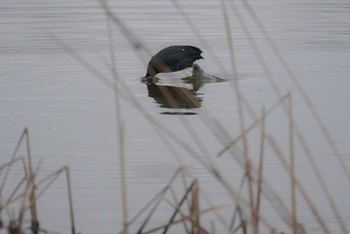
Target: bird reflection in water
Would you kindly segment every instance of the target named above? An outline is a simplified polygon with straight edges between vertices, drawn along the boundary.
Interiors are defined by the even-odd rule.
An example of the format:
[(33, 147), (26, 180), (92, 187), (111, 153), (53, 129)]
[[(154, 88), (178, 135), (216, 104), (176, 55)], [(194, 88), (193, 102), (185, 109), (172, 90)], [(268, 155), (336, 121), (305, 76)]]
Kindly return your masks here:
[(182, 78), (182, 83), (186, 84), (190, 84), (192, 88), (179, 87), (175, 86), (158, 84), (159, 79), (156, 77), (146, 77), (142, 78), (142, 82), (146, 84), (148, 92), (148, 96), (153, 98), (157, 102), (161, 108), (165, 108), (174, 109), (174, 111), (170, 111), (162, 112), (162, 114), (183, 115), (194, 115), (197, 113), (193, 111), (180, 111), (180, 109), (191, 109), (200, 108), (203, 98), (198, 92), (205, 84), (209, 83), (213, 83), (222, 82), (226, 80), (217, 77), (206, 74), (197, 64), (193, 64), (193, 68), (192, 75)]
[[(184, 45), (176, 45), (164, 48), (153, 56), (148, 63), (146, 75), (142, 79), (147, 86), (149, 97), (151, 97), (164, 108), (183, 109), (190, 109), (199, 108), (201, 105), (202, 98), (198, 96), (197, 92), (204, 84), (223, 81), (222, 79), (205, 74), (201, 68), (193, 62), (201, 59), (205, 59), (201, 56), (202, 50), (194, 46)], [(192, 89), (181, 87), (165, 85), (157, 85), (158, 79), (156, 75), (160, 73), (167, 73), (180, 71), (192, 67), (192, 76), (181, 79), (184, 83), (192, 85)], [(178, 111), (174, 112), (166, 112), (163, 114), (197, 114), (194, 112), (183, 112)]]
[(165, 108), (185, 109), (200, 108), (202, 99), (198, 97), (197, 93), (192, 90), (186, 88), (164, 85), (158, 85), (154, 83), (150, 83), (152, 84), (147, 84), (148, 96), (153, 98), (156, 102), (160, 104), (160, 107)]

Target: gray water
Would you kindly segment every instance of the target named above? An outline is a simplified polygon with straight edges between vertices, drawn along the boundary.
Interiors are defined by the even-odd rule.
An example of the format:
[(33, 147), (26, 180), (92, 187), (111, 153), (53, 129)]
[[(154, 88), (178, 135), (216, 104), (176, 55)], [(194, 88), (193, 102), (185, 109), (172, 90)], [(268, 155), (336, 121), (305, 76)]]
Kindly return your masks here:
[[(110, 53), (106, 16), (96, 1), (40, 1), (2, 0), (0, 10), (1, 35), (0, 40), (0, 140), (1, 164), (9, 161), (24, 127), (29, 127), (33, 164), (40, 179), (66, 164), (71, 169), (76, 227), (80, 233), (115, 233), (122, 229), (118, 132), (114, 94), (110, 89), (64, 50), (52, 37), (58, 38), (111, 80)], [(347, 103), (350, 99), (350, 4), (346, 1), (338, 0), (330, 2), (321, 0), (269, 1), (249, 1), (258, 17), (289, 64), (327, 126), (342, 156), (349, 163), (350, 112)], [(243, 172), (227, 154), (218, 160), (215, 156), (223, 147), (201, 118), (209, 114), (228, 131), (232, 139), (239, 134), (239, 121), (235, 95), (230, 82), (205, 84), (193, 93), (200, 102), (200, 108), (176, 109), (164, 107), (154, 98), (150, 97), (146, 85), (139, 80), (145, 73), (150, 55), (134, 48), (117, 27), (113, 26), (113, 40), (116, 53), (116, 66), (118, 77), (124, 81), (130, 91), (123, 90), (128, 97), (133, 96), (150, 115), (200, 152), (183, 121), (187, 121), (200, 137), (204, 147), (226, 177), (238, 188)], [(171, 1), (112, 1), (110, 8), (154, 54), (166, 46), (177, 44), (188, 44), (200, 47), (204, 52), (204, 59), (197, 62), (207, 74), (227, 79), (233, 76), (229, 49), (220, 1), (180, 1), (179, 3), (200, 34), (200, 40)], [(231, 203), (227, 194), (209, 172), (175, 142), (170, 149), (142, 113), (129, 103), (121, 101), (121, 114), (125, 130), (125, 161), (129, 216), (133, 216), (159, 191), (163, 188), (180, 165), (185, 165), (191, 174), (199, 178), (201, 188), (216, 205)], [(292, 93), (294, 115), (313, 153), (346, 224), (350, 223), (349, 182), (297, 90), (266, 42), (262, 34), (239, 0), (235, 4), (246, 21), (247, 27), (284, 93)], [(251, 45), (233, 11), (227, 3), (233, 38), (238, 77), (242, 94), (259, 114), (262, 106), (269, 107), (277, 100)], [(68, 234), (69, 222), (65, 180), (62, 175), (38, 201), (39, 219), (43, 228)], [(340, 233), (340, 228), (318, 185), (300, 144), (296, 142), (296, 168), (298, 176), (317, 205), (332, 233)], [(289, 200), (289, 177), (275, 156), (266, 153), (264, 171), (266, 177), (284, 199)], [(288, 122), (281, 108), (270, 116), (266, 126), (283, 148), (288, 149)], [(304, 203), (300, 202), (298, 206), (299, 219), (309, 233), (320, 233), (320, 228)], [(194, 87), (176, 77), (162, 75), (158, 84), (190, 90)], [(155, 215), (149, 227), (164, 224), (170, 217), (172, 210), (165, 205)], [(265, 201), (262, 211), (280, 230), (288, 230), (269, 205)], [(252, 137), (249, 150), (253, 161), (258, 161), (259, 137)], [(22, 168), (17, 165), (11, 180), (18, 180)], [(232, 214), (231, 209), (223, 209), (223, 215), (227, 217)], [(245, 113), (246, 126), (253, 122)], [(210, 217), (203, 226), (208, 227), (214, 218)], [(186, 76), (191, 71), (183, 71), (177, 75)], [(192, 115), (172, 115), (181, 111)], [(20, 155), (25, 156), (25, 148), (21, 146)], [(210, 56), (209, 49), (214, 51), (216, 58)], [(5, 221), (8, 217), (5, 211), (1, 216)], [(219, 61), (226, 71), (216, 65)], [(220, 224), (216, 224), (217, 230), (222, 230)], [(203, 208), (210, 206), (203, 201)], [(141, 219), (132, 231), (141, 224)], [(176, 184), (181, 188), (182, 182)], [(176, 152), (174, 157), (171, 148)]]

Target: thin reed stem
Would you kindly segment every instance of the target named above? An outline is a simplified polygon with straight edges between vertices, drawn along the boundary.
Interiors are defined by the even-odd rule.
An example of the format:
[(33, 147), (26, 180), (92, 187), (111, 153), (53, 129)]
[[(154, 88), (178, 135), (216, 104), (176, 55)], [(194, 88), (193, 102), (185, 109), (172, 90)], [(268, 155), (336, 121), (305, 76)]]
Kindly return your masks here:
[(21, 199), (22, 197), (19, 208), (19, 212), (17, 220), (18, 230), (22, 230), (23, 221), (25, 213), (25, 208), (27, 199), (27, 195), (29, 194), (32, 189), (31, 187), (34, 187), (34, 184), (31, 183), (31, 178), (28, 178), (32, 175), (30, 174), (29, 173), (27, 180), (26, 186), (23, 193)]
[(71, 183), (69, 167), (67, 166), (64, 167), (64, 168), (66, 175), (67, 190), (68, 194), (69, 208), (70, 215), (71, 229), (72, 234), (75, 234), (75, 225), (74, 216), (73, 201), (72, 192)]
[(294, 234), (297, 234), (297, 223), (298, 225), (297, 217), (296, 196), (295, 183), (294, 178), (296, 177), (295, 174), (295, 169), (294, 148), (294, 132), (293, 119), (292, 102), (292, 98), (290, 94), (287, 102), (288, 106), (288, 110), (289, 130), (289, 148), (290, 160), (291, 190), (291, 222), (293, 226), (293, 230)]
[(23, 166), (24, 175), (23, 177), (6, 200), (7, 201), (3, 204), (1, 201), (0, 208), (0, 212), (9, 205), (16, 200), (17, 200), (17, 198), (13, 199), (13, 198), (17, 193), (20, 188), (25, 181), (27, 180), (28, 174), (24, 157), (17, 157), (19, 158), (15, 158), (8, 162), (0, 166), (0, 171), (4, 169), (4, 168), (9, 169), (12, 165), (18, 161), (21, 161)]
[(328, 234), (331, 233), (325, 222), (318, 211), (316, 206), (315, 206), (310, 198), (302, 186), (298, 181), (290, 172), (288, 164), (284, 155), (274, 140), (271, 136), (267, 135), (266, 138), (274, 151), (277, 157), (280, 161), (282, 165), (289, 174), (304, 199), (321, 227), (322, 227), (323, 232)]
[(243, 154), (245, 161), (245, 168), (246, 174), (248, 178), (248, 189), (249, 201), (253, 223), (255, 223), (255, 218), (256, 220), (255, 213), (256, 215), (253, 197), (252, 179), (251, 172), (251, 162), (249, 158), (248, 147), (248, 142), (247, 137), (245, 133), (245, 128), (243, 108), (242, 99), (242, 94), (241, 94), (238, 80), (236, 63), (234, 53), (234, 48), (233, 39), (232, 35), (228, 16), (226, 11), (226, 7), (225, 0), (221, 0), (221, 6), (223, 14), (225, 25), (227, 41), (229, 48), (233, 78), (231, 82), (233, 82), (234, 90), (235, 90), (236, 98), (238, 109), (239, 120), (240, 126), (240, 131), (242, 135), (243, 150)]
[(266, 117), (265, 108), (263, 108), (262, 111), (261, 123), (260, 128), (260, 150), (259, 159), (258, 178), (257, 198), (256, 207), (257, 217), (256, 222), (254, 226), (254, 230), (255, 234), (258, 234), (259, 232), (259, 218), (260, 204), (260, 200), (262, 191), (263, 173), (264, 152), (265, 140), (265, 119)]
[(178, 204), (176, 209), (172, 215), (169, 221), (167, 226), (164, 229), (162, 233), (164, 234), (167, 233), (168, 229), (179, 211), (180, 208), (184, 202), (187, 198), (188, 195), (192, 189), (194, 185), (193, 181), (191, 184), (180, 201)]
[(32, 162), (30, 146), (29, 132), (28, 128), (25, 128), (26, 141), (27, 151), (28, 162), (29, 176), (29, 182), (32, 184), (29, 196), (30, 206), (32, 220), (31, 221), (32, 226), (31, 227), (33, 234), (38, 234), (39, 230), (39, 224), (37, 212), (36, 203), (35, 189), (34, 185), (35, 175), (33, 172), (32, 166)]
[[(27, 129), (25, 127), (22, 132), (20, 137), (17, 143), (14, 151), (11, 157), (11, 161), (15, 160), (15, 158), (17, 155), (17, 153), (21, 145), (23, 140), (25, 137), (27, 133)], [(10, 167), (7, 167), (6, 170), (4, 177), (1, 183), (0, 190), (0, 197), (2, 197), (2, 193), (6, 183), (9, 171), (10, 171)]]
[(192, 233), (195, 234), (200, 234), (201, 227), (200, 224), (200, 217), (199, 198), (199, 190), (198, 179), (195, 179), (194, 182), (194, 186), (192, 190), (192, 204), (191, 208), (192, 224)]
[[(185, 214), (180, 208), (179, 210), (179, 214), (181, 219), (184, 219), (184, 223), (183, 221), (182, 223), (186, 232), (186, 234), (193, 234), (193, 233), (190, 227), (188, 227), (186, 220), (187, 222), (187, 220), (183, 218), (187, 216)], [(175, 203), (176, 204), (179, 204), (179, 202), (177, 198), (176, 194), (173, 188), (170, 188), (170, 192)], [(175, 208), (177, 208), (177, 205), (175, 207), (168, 199), (164, 199), (169, 205)], [(188, 207), (190, 207), (190, 203), (189, 199), (186, 199), (186, 200), (189, 205)]]
[[(109, 47), (111, 58), (112, 69), (113, 79), (113, 85), (115, 92), (114, 91), (115, 101), (115, 105), (118, 137), (119, 141), (118, 143), (119, 149), (120, 176), (121, 193), (123, 220), (124, 234), (128, 234), (128, 215), (127, 196), (127, 192), (125, 174), (125, 165), (124, 134), (124, 127), (123, 120), (121, 115), (121, 111), (119, 93), (120, 93), (119, 88), (118, 81), (119, 79), (117, 75), (115, 50), (113, 40), (113, 35), (111, 25), (110, 15), (108, 14), (106, 19), (107, 23), (108, 34), (109, 42)], [(109, 8), (106, 5), (106, 1), (104, 0), (105, 8)]]

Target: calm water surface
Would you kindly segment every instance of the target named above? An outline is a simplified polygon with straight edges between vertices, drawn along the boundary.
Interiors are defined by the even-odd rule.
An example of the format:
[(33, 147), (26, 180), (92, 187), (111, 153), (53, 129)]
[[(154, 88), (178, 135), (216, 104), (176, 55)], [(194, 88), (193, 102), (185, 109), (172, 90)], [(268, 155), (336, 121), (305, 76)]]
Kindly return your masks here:
[[(3, 0), (0, 9), (1, 34), (0, 39), (0, 140), (1, 164), (9, 160), (24, 127), (29, 127), (33, 162), (40, 179), (64, 165), (68, 165), (71, 170), (77, 230), (82, 233), (115, 233), (121, 229), (122, 218), (119, 177), (118, 136), (114, 95), (111, 90), (61, 48), (49, 35), (55, 35), (111, 80), (110, 55), (106, 17), (96, 1), (39, 1)], [(350, 4), (346, 1), (301, 0), (295, 1), (250, 1), (258, 16), (292, 68), (330, 130), (335, 142), (349, 164), (350, 111), (348, 107), (350, 80)], [(238, 110), (233, 89), (229, 82), (211, 83), (196, 87), (178, 78), (162, 75), (158, 84), (189, 91), (200, 102), (199, 108), (183, 109), (171, 109), (156, 95), (157, 87), (148, 87), (139, 80), (145, 73), (149, 55), (134, 48), (118, 29), (113, 27), (117, 74), (129, 88), (123, 91), (127, 97), (133, 96), (159, 123), (164, 125), (199, 152), (207, 151), (225, 176), (238, 188), (243, 172), (227, 154), (218, 160), (215, 156), (224, 146), (211, 132), (203, 117), (210, 115), (228, 131), (231, 139), (239, 134)], [(197, 62), (207, 74), (228, 79), (232, 77), (231, 62), (220, 1), (178, 1), (203, 39), (198, 38), (171, 1), (113, 1), (109, 6), (153, 53), (167, 46), (177, 44), (189, 44), (200, 47), (204, 52), (205, 59)], [(201, 188), (211, 200), (225, 204), (231, 202), (227, 194), (208, 171), (178, 145), (165, 143), (173, 140), (160, 135), (137, 109), (123, 100), (121, 110), (125, 131), (126, 174), (129, 215), (132, 216), (158, 192), (163, 188), (180, 165), (185, 165), (191, 174), (200, 178)], [(259, 30), (240, 1), (235, 5), (246, 21), (247, 28), (263, 54), (284, 94), (289, 91), (293, 95), (294, 113), (338, 206), (345, 223), (350, 223), (349, 183), (297, 90), (290, 81)], [(227, 5), (233, 35), (238, 77), (242, 93), (258, 114), (263, 106), (269, 107), (277, 100), (249, 41), (231, 8)], [(64, 177), (60, 177), (38, 201), (40, 220), (44, 229), (65, 233), (70, 230)], [(340, 229), (316, 181), (299, 143), (296, 143), (296, 168), (299, 177), (317, 205), (332, 233), (339, 233)], [(282, 197), (289, 200), (289, 178), (275, 155), (266, 153), (265, 175)], [(282, 110), (278, 110), (267, 120), (267, 127), (283, 149), (288, 150), (288, 123)], [(298, 214), (308, 233), (320, 233), (319, 227), (304, 203), (300, 201)], [(165, 223), (172, 213), (168, 206), (163, 206), (156, 214), (150, 227)], [(262, 209), (264, 215), (274, 222), (276, 227), (286, 230), (284, 224), (265, 201)], [(258, 131), (252, 134), (249, 150), (253, 161), (257, 161), (259, 149)], [(195, 129), (204, 147), (198, 147), (188, 128)], [(11, 179), (18, 180), (22, 170), (17, 164)], [(231, 216), (231, 209), (225, 209), (222, 215)], [(209, 228), (212, 217), (208, 217), (204, 225)], [(190, 71), (184, 71), (176, 74), (185, 77)], [(247, 126), (253, 121), (245, 114)], [(20, 155), (25, 155), (25, 148), (21, 147)], [(214, 51), (216, 58), (211, 57), (210, 50)], [(172, 115), (175, 113), (188, 113), (188, 115)], [(9, 186), (4, 193), (12, 192)], [(203, 201), (203, 208), (210, 206)], [(216, 224), (217, 229), (221, 230), (221, 224)], [(132, 230), (140, 226), (138, 222)], [(177, 186), (183, 187), (179, 180)]]

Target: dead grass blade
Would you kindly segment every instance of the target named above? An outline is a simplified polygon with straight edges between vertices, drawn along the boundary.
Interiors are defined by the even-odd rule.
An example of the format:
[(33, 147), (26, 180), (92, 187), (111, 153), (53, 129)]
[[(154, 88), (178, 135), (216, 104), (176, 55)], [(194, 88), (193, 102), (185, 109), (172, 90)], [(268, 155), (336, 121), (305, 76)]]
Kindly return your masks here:
[(329, 229), (318, 211), (317, 207), (314, 204), (304, 189), (299, 181), (295, 177), (294, 178), (290, 172), (289, 167), (284, 155), (274, 140), (271, 136), (267, 135), (266, 138), (274, 151), (277, 157), (278, 158), (285, 169), (289, 174), (298, 189), (300, 193), (312, 212), (318, 223), (325, 233), (331, 233)]

